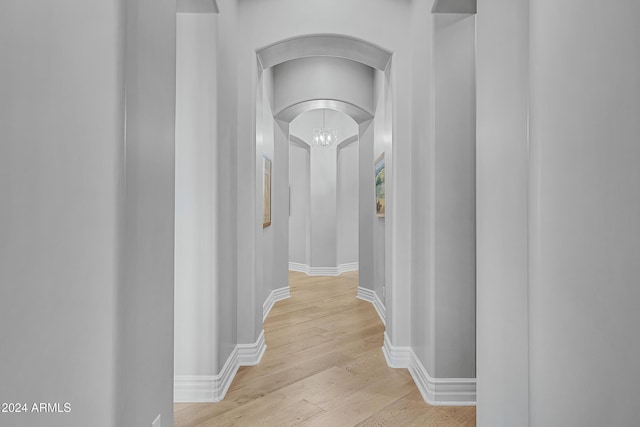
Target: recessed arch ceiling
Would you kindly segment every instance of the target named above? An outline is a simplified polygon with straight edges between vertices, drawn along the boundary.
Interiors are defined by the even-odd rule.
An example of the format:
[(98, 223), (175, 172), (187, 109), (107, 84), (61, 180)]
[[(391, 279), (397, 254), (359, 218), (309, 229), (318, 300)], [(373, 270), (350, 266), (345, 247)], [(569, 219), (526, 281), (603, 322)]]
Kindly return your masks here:
[(317, 99), (319, 100), (310, 100), (297, 103), (286, 108), (274, 115), (275, 119), (285, 122), (290, 122), (301, 114), (314, 109), (332, 109), (342, 112), (353, 119), (356, 123), (360, 124), (373, 118), (372, 114), (353, 104), (339, 100)]
[(356, 61), (382, 71), (385, 70), (392, 56), (391, 52), (366, 41), (343, 35), (328, 35), (307, 35), (284, 40), (262, 48), (256, 51), (257, 56), (262, 68), (266, 69), (290, 60), (314, 56), (332, 56)]

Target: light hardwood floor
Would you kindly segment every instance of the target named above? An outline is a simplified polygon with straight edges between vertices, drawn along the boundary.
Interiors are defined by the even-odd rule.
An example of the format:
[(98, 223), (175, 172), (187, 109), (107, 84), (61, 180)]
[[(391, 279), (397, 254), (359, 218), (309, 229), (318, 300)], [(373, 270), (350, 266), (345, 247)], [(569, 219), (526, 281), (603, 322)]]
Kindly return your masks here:
[(290, 272), (291, 298), (275, 304), (264, 325), (267, 349), (259, 366), (240, 368), (224, 400), (218, 403), (175, 404), (175, 427), (233, 426), (434, 426), (475, 426), (475, 407), (433, 407), (424, 402), (407, 370), (388, 368), (382, 352), (384, 326), (370, 303), (356, 299), (358, 273), (346, 273), (338, 277), (309, 277), (302, 273)]

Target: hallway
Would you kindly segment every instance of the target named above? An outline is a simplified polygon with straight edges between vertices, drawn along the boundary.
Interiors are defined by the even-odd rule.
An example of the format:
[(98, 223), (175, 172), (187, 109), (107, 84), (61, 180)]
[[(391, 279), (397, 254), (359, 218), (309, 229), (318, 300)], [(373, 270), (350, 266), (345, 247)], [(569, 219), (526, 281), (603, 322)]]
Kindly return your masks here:
[(291, 298), (275, 304), (265, 323), (266, 351), (259, 366), (240, 368), (224, 400), (218, 403), (195, 403), (175, 404), (175, 426), (184, 427), (264, 425), (269, 426), (297, 425), (316, 426), (386, 425), (391, 426), (475, 426), (475, 407), (434, 407), (425, 403), (407, 370), (388, 368), (382, 353), (384, 327), (371, 304), (355, 298), (358, 282), (358, 272), (346, 273), (338, 277), (309, 277), (302, 273), (289, 272)]

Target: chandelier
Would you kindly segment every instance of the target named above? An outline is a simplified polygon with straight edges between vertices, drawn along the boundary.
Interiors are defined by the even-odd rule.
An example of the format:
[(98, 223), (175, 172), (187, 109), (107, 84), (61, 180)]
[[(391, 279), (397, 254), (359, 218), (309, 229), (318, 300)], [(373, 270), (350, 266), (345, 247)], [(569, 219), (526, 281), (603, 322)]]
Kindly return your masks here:
[(326, 128), (325, 123), (325, 114), (326, 110), (323, 108), (323, 121), (322, 128), (313, 129), (313, 133), (312, 146), (320, 148), (328, 148), (331, 146), (336, 144), (337, 138), (336, 131), (332, 129)]

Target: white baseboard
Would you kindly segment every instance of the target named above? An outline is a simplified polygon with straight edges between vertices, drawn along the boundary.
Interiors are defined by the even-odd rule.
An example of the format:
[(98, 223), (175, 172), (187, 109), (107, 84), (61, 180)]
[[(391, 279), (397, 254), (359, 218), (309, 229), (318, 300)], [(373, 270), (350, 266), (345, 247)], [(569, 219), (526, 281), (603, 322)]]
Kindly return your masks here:
[(380, 299), (375, 291), (366, 288), (358, 287), (357, 292), (357, 298), (371, 303), (374, 307), (380, 318), (383, 324), (386, 326), (386, 310), (384, 305)]
[(341, 264), (336, 267), (311, 267), (305, 264), (289, 262), (289, 271), (295, 271), (304, 273), (310, 276), (337, 276), (345, 272), (353, 271), (357, 271), (359, 268), (359, 262)]
[(266, 345), (263, 330), (255, 343), (247, 344), (238, 344), (233, 350), (218, 375), (178, 375), (174, 377), (174, 402), (178, 402), (182, 403), (189, 402), (218, 402), (222, 400), (226, 394), (240, 366), (250, 366), (257, 365), (260, 361), (266, 349)]
[(238, 349), (238, 366), (253, 366), (257, 365), (260, 361), (266, 350), (266, 345), (264, 335), (264, 331), (263, 329), (258, 339), (255, 343), (247, 344), (239, 344), (235, 347)]
[(410, 354), (413, 350), (409, 347), (404, 347), (396, 346), (392, 345), (388, 336), (386, 332), (384, 334), (384, 343), (382, 349), (386, 360), (388, 365), (393, 368), (410, 368), (411, 358)]
[(350, 263), (347, 263), (338, 265), (337, 270), (338, 270), (338, 274), (341, 274), (345, 272), (356, 271), (360, 270), (359, 269), (359, 262), (354, 262)]
[(415, 382), (424, 400), (428, 403), (435, 406), (476, 406), (476, 378), (435, 378), (431, 377), (411, 347), (393, 346), (385, 332), (384, 339), (383, 353), (389, 366), (395, 368), (407, 368)]
[(276, 302), (286, 299), (290, 298), (290, 290), (289, 285), (285, 287), (279, 288), (272, 291), (265, 301), (263, 305), (263, 323)]
[(289, 262), (288, 269), (291, 271), (301, 272), (306, 274), (309, 275), (310, 268), (308, 265), (299, 263)]

